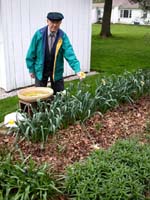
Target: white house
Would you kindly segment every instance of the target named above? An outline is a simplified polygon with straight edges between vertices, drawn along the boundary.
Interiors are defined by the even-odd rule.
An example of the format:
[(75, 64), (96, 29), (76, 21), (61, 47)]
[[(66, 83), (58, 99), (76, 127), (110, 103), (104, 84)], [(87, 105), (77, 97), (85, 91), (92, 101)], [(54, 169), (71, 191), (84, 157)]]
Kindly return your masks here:
[[(139, 23), (138, 22), (138, 21), (141, 22), (143, 21), (143, 25), (145, 21), (145, 23), (150, 23), (150, 13), (148, 10), (147, 12), (141, 9), (138, 3), (131, 3), (127, 0), (113, 0), (111, 18), (111, 23), (117, 23), (132, 24), (135, 22)], [(103, 17), (104, 7), (104, 3), (96, 3), (98, 4), (93, 4), (92, 13), (92, 23), (94, 23), (98, 22), (99, 19)]]
[(104, 7), (104, 3), (94, 3), (92, 4), (91, 19), (91, 23), (97, 23), (99, 20), (100, 19), (103, 17)]
[[(92, 0), (38, 0), (0, 0), (0, 87), (8, 91), (18, 88), (23, 87), (30, 85), (34, 83), (31, 79), (27, 70), (25, 60), (26, 54), (32, 37), (34, 33), (37, 29), (42, 27), (46, 25), (46, 16), (48, 12), (53, 11), (62, 12), (64, 16), (61, 27), (68, 35), (78, 59), (80, 60), (81, 66), (82, 71), (89, 72), (90, 70), (90, 63), (91, 41), (91, 16), (90, 14), (92, 6)], [(64, 77), (75, 74), (65, 61), (65, 68)]]

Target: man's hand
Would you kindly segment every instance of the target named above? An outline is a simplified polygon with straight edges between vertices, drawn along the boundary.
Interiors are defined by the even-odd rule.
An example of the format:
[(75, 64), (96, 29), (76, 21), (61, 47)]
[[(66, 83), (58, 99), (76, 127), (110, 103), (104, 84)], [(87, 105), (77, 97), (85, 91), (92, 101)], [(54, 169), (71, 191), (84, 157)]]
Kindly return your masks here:
[(80, 72), (77, 73), (77, 75), (81, 81), (83, 79), (87, 76), (86, 75), (85, 73), (80, 71)]
[(36, 78), (35, 77), (34, 73), (30, 73), (30, 77), (32, 78)]

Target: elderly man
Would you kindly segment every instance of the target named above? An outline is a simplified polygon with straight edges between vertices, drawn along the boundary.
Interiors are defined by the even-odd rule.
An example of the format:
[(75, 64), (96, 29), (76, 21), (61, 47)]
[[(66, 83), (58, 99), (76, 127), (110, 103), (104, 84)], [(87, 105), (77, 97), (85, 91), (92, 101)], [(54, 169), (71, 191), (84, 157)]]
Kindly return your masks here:
[(51, 84), (52, 89), (54, 90), (54, 94), (57, 94), (56, 93), (64, 90), (64, 81), (63, 77), (64, 67), (64, 58), (66, 59), (70, 66), (81, 79), (80, 72), (80, 64), (76, 57), (71, 44), (68, 38), (68, 37), (64, 31), (60, 29), (60, 26), (63, 18), (64, 18), (63, 14), (56, 12), (51, 12), (47, 14), (47, 26), (44, 27), (36, 31), (32, 39), (29, 49), (27, 53), (26, 60), (27, 67), (29, 70), (30, 76), (35, 79), (35, 86), (40, 87), (46, 87), (48, 82), (49, 77), (50, 78)]

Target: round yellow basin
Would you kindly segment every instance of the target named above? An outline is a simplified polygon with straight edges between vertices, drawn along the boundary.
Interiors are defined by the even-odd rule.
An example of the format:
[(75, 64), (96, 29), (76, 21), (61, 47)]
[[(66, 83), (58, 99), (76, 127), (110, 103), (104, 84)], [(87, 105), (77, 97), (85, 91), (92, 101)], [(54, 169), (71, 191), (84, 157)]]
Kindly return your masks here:
[(36, 102), (38, 100), (47, 99), (49, 97), (53, 95), (53, 89), (46, 87), (32, 87), (28, 88), (22, 89), (18, 91), (18, 98), (21, 100), (28, 102)]

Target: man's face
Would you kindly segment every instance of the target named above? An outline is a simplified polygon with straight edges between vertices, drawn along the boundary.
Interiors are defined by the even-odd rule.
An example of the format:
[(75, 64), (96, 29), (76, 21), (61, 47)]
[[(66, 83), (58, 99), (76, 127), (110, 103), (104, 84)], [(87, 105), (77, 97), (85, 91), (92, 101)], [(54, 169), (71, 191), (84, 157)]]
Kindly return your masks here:
[(59, 29), (61, 22), (62, 21), (52, 21), (48, 19), (47, 18), (47, 23), (50, 31), (53, 32), (57, 32), (58, 28)]

